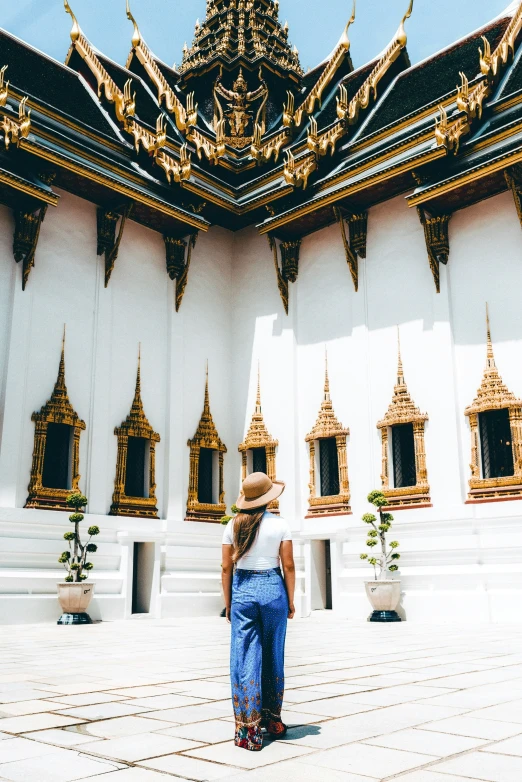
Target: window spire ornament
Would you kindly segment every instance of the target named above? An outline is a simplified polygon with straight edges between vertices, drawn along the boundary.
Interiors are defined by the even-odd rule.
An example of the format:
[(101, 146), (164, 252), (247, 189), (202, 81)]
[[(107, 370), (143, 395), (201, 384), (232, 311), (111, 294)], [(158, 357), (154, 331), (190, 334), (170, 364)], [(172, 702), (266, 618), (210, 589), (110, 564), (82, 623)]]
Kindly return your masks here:
[[(469, 419), (471, 434), (471, 474), (469, 485), (468, 501), (480, 501), (500, 497), (522, 495), (522, 400), (518, 398), (507, 387), (503, 381), (496, 365), (492, 342), (488, 307), (486, 304), (486, 363), (481, 383), (474, 401), (463, 412)], [(499, 446), (496, 442), (487, 442), (487, 429), (480, 427), (481, 417), (488, 413), (500, 410), (508, 410), (510, 435), (508, 441), (500, 446), (511, 447), (512, 459), (512, 473), (490, 477), (486, 476), (485, 461), (489, 458), (488, 453)]]
[[(189, 485), (186, 520), (219, 522), (226, 510), (224, 487), (224, 455), (228, 450), (220, 438), (210, 410), (208, 361), (207, 360), (203, 411), (194, 437), (187, 442), (190, 449), (190, 462)], [(208, 501), (208, 496), (203, 497), (202, 484), (205, 480), (210, 484), (205, 490), (206, 495), (210, 493), (212, 501)]]
[[(28, 496), (25, 507), (32, 508), (68, 511), (67, 498), (71, 493), (80, 492), (79, 483), (80, 479), (79, 468), (79, 444), (81, 432), (87, 428), (85, 422), (79, 418), (70, 401), (65, 380), (65, 325), (64, 328), (58, 374), (51, 397), (39, 411), (32, 414), (31, 419), (35, 424), (34, 446)], [(48, 462), (59, 460), (63, 467), (63, 486), (45, 486), (47, 482), (55, 483), (59, 481), (47, 481), (48, 471), (46, 470)], [(57, 451), (50, 452), (49, 426), (69, 427), (69, 432), (63, 429), (55, 430), (62, 433)]]
[[(328, 358), (325, 350), (325, 373), (323, 399), (315, 425), (305, 439), (309, 444), (309, 453), (310, 463), (309, 502), (308, 517), (320, 515), (339, 515), (351, 513), (347, 460), (347, 437), (349, 433), (349, 429), (343, 427), (336, 417), (331, 399), (328, 369)], [(339, 488), (335, 494), (324, 494), (321, 485), (325, 482), (323, 472), (327, 469), (333, 474), (329, 475), (331, 484)], [(332, 445), (327, 467), (323, 470), (321, 450), (326, 451), (327, 442)]]
[[(382, 451), (382, 468), (381, 477), (383, 493), (394, 507), (409, 507), (430, 504), (430, 490), (427, 473), (425, 443), (425, 425), (429, 415), (421, 412), (412, 399), (405, 380), (401, 351), (399, 329), (397, 329), (398, 353), (397, 378), (391, 403), (383, 418), (376, 424), (381, 433)], [(408, 434), (406, 430), (393, 428), (411, 425), (412, 429), (415, 482), (412, 486), (390, 486), (391, 476), (396, 474), (395, 452), (400, 459), (398, 449), (394, 451), (394, 436), (398, 445), (401, 430)]]
[[(242, 457), (242, 481), (247, 477), (249, 465), (249, 451), (252, 455), (252, 472), (257, 472), (254, 454), (264, 450), (266, 469), (260, 470), (266, 473), (272, 481), (276, 481), (276, 449), (279, 444), (269, 433), (263, 415), (261, 402), (260, 369), (258, 364), (258, 376), (255, 408), (245, 440), (237, 447)], [(279, 507), (279, 501), (275, 500), (270, 504), (269, 509), (276, 512)]]
[[(118, 448), (114, 491), (109, 515), (158, 518), (155, 475), (155, 447), (160, 438), (150, 424), (145, 413), (141, 393), (141, 344), (138, 351), (138, 362), (134, 397), (129, 414), (119, 427), (113, 430), (118, 439)], [(141, 484), (137, 490), (140, 496), (133, 496), (131, 476), (132, 472), (136, 473), (137, 483)], [(141, 447), (133, 448), (134, 444)]]

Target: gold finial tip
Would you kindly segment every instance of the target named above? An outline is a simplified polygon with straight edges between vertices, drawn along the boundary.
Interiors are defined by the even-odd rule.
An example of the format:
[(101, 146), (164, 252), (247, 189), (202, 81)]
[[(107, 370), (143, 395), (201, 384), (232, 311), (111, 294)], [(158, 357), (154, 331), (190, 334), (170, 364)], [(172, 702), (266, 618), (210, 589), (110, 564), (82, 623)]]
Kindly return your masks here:
[(413, 10), (413, 6), (414, 0), (410, 0), (408, 8), (402, 19), (396, 35), (396, 39), (399, 44), (403, 47), (405, 47), (407, 42), (407, 36), (405, 30), (404, 25), (406, 21), (411, 15)]
[(348, 49), (350, 48), (350, 41), (348, 35), (348, 31), (350, 27), (354, 22), (356, 17), (356, 0), (353, 0), (353, 4), (352, 13), (345, 27), (339, 43), (341, 45)]
[(132, 22), (134, 26), (134, 30), (132, 38), (132, 44), (135, 49), (138, 46), (141, 40), (141, 37), (137, 23), (131, 11), (130, 6), (130, 1), (126, 0), (126, 14), (128, 19)]
[(73, 23), (72, 30), (71, 28), (70, 36), (73, 43), (79, 38), (80, 32), (80, 28), (77, 20), (74, 13), (71, 8), (69, 4), (68, 0), (64, 0), (64, 8), (67, 13), (71, 16)]

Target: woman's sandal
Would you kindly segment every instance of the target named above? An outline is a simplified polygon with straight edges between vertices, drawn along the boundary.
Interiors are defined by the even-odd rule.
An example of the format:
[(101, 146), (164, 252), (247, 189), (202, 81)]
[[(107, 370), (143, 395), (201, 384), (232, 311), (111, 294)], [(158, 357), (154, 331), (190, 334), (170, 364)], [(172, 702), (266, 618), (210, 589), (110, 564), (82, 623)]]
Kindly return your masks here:
[(288, 728), (282, 721), (269, 720), (264, 724), (267, 734), (274, 738), (281, 738), (286, 735)]

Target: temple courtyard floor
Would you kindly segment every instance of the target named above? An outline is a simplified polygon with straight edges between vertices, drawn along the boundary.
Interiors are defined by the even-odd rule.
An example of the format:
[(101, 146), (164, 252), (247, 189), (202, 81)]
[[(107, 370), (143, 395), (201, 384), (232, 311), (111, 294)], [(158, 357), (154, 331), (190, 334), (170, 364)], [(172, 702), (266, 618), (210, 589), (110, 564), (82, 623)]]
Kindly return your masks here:
[(220, 618), (176, 620), (135, 620), (76, 627), (43, 625), (0, 627), (0, 779), (21, 782), (66, 782), (83, 779), (110, 782), (165, 782), (169, 779), (253, 782), (365, 782), (391, 780), (406, 782), (522, 781), (522, 625), (503, 626), (375, 625), (349, 622), (326, 612), (315, 612), (311, 618), (290, 622), (287, 650), (287, 674), (284, 718), (290, 727), (285, 740), (266, 742), (262, 752), (253, 753), (234, 747), (228, 676), (229, 626)]

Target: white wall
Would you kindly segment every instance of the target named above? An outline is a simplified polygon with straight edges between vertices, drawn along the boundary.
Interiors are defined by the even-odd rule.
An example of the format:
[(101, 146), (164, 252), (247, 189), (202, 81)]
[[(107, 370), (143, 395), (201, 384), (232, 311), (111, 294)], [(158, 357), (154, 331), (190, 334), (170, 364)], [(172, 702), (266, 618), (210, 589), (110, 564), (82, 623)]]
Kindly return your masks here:
[[(10, 593), (11, 605), (29, 576), (41, 578), (52, 607), (56, 562), (65, 514), (22, 510), (27, 494), (34, 428), (29, 416), (49, 398), (56, 377), (63, 323), (67, 323), (66, 372), (71, 401), (88, 426), (81, 439), (81, 486), (90, 497), (89, 511), (107, 536), (96, 563), (99, 583), (94, 611), (105, 617), (128, 615), (129, 540), (153, 540), (161, 557), (161, 584), (154, 610), (163, 615), (216, 612), (221, 606), (219, 555), (221, 527), (184, 521), (189, 477), (188, 439), (194, 435), (202, 410), (206, 359), (209, 363), (211, 411), (224, 444), (226, 505), (234, 503), (240, 486), (240, 458), (237, 449), (249, 426), (254, 407), (259, 360), (264, 418), (270, 433), (278, 440), (277, 475), (288, 483), (280, 507), (297, 535), (302, 613), (311, 605), (304, 575), (311, 539), (333, 539), (334, 609), (356, 618), (367, 612), (361, 581), (370, 574), (359, 558), (366, 532), (359, 516), (367, 510), (366, 494), (380, 485), (381, 451), (377, 424), (391, 401), (397, 366), (397, 329), (399, 325), (405, 377), (414, 401), (430, 417), (426, 427), (426, 449), (432, 508), (396, 511), (395, 533), (402, 544), (403, 607), (409, 619), (422, 620), (427, 608), (442, 619), (476, 599), (474, 617), (493, 620), (505, 618), (522, 588), (518, 565), (522, 548), (518, 535), (522, 512), (521, 501), (466, 505), (470, 453), (469, 428), (463, 412), (476, 393), (485, 363), (485, 303), (488, 299), (497, 366), (509, 388), (522, 397), (522, 318), (516, 295), (522, 281), (522, 236), (511, 198), (504, 194), (455, 214), (450, 223), (451, 261), (441, 269), (441, 294), (436, 294), (419, 219), (400, 196), (369, 211), (367, 259), (360, 261), (359, 291), (355, 294), (338, 226), (334, 225), (302, 240), (298, 281), (290, 286), (290, 312), (286, 317), (279, 295), (272, 254), (265, 237), (252, 228), (233, 234), (218, 227), (200, 235), (193, 254), (185, 296), (179, 314), (174, 309), (174, 285), (166, 273), (162, 237), (129, 220), (109, 287), (104, 289), (103, 259), (96, 256), (96, 208), (64, 192), (58, 208), (48, 210), (27, 290), (21, 293), (21, 273), (11, 257), (12, 216), (7, 209), (0, 213), (0, 379), (0, 409), (4, 414), (0, 455), (0, 534), (3, 542), (1, 593)], [(138, 342), (142, 347), (142, 395), (147, 416), (160, 437), (156, 466), (159, 522), (108, 518), (117, 455), (114, 428), (127, 416), (134, 392)], [(353, 516), (305, 519), (308, 503), (308, 448), (304, 439), (316, 420), (323, 394), (325, 347), (328, 351), (331, 394), (337, 417), (349, 429), (348, 464)], [(24, 577), (18, 571), (25, 562), (30, 568)]]

